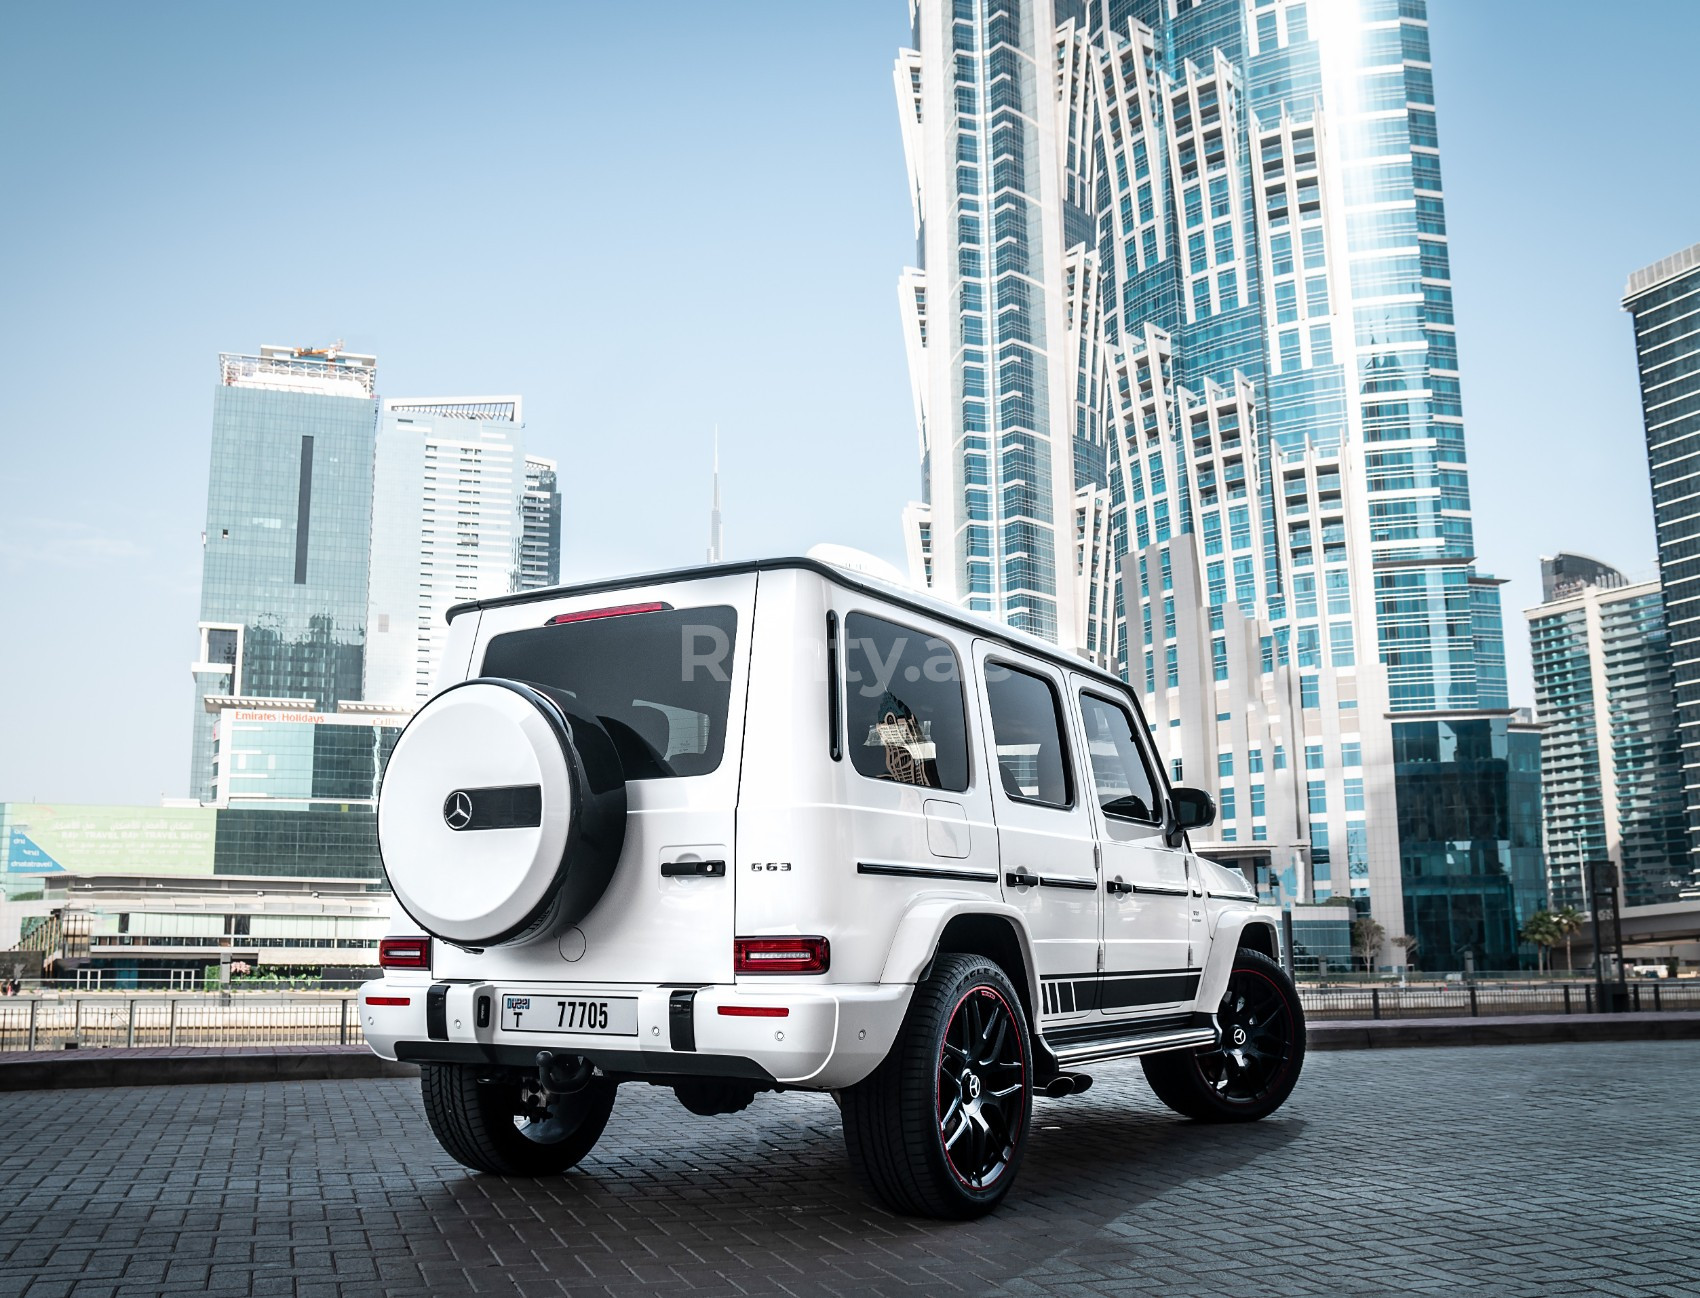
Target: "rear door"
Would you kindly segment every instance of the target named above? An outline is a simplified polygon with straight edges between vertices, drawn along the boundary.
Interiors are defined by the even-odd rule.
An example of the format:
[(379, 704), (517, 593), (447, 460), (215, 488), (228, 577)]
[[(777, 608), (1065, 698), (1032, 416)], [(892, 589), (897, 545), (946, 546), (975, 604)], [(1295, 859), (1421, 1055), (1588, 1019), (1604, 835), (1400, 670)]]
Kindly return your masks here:
[(1024, 913), (1042, 983), (1042, 1016), (1048, 1019), (1089, 1014), (1094, 1009), (1099, 958), (1100, 889), (1092, 821), (1076, 773), (1064, 673), (984, 641), (976, 641), (976, 663), (982, 686), (983, 729), (989, 738), (988, 766), (999, 842), (1004, 898)]
[(752, 573), (497, 606), (483, 611), (469, 674), (518, 679), (548, 688), (567, 711), (592, 719), (609, 733), (625, 767), (629, 815), (621, 858), (607, 891), (580, 925), (553, 939), (517, 948), (495, 948), (475, 957), (449, 948), (440, 951), (435, 970), (439, 977), (606, 983), (707, 983), (732, 981), (735, 851), (734, 832), (756, 580)]

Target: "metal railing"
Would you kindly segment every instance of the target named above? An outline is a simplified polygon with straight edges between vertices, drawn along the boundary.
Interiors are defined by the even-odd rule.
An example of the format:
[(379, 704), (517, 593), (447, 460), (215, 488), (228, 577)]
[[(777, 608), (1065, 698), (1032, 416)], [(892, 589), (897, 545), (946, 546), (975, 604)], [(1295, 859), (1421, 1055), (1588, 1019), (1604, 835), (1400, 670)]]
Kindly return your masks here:
[(1594, 982), (1461, 983), (1445, 982), (1370, 985), (1358, 984), (1318, 986), (1300, 984), (1300, 996), (1307, 1017), (1311, 1021), (1591, 1013), (1612, 1009), (1636, 1011), (1700, 1011), (1700, 980), (1645, 980), (1622, 985), (1615, 1007), (1610, 987), (1606, 1003), (1601, 1002), (1599, 989)]
[(144, 1047), (361, 1044), (363, 1039), (356, 997), (350, 994), (238, 995), (118, 995), (98, 993), (72, 996), (23, 996), (0, 999), (0, 1052), (92, 1047)]
[[(357, 997), (346, 991), (269, 994), (135, 994), (109, 993), (24, 995), (0, 999), (0, 1052), (92, 1047), (156, 1047), (362, 1044), (364, 1040)], [(1399, 984), (1300, 985), (1300, 997), (1310, 1021), (1591, 1013), (1604, 1009), (1594, 982), (1531, 982), (1522, 984), (1438, 982)], [(1700, 1011), (1700, 980), (1650, 980), (1627, 983), (1615, 1009), (1634, 1011)]]

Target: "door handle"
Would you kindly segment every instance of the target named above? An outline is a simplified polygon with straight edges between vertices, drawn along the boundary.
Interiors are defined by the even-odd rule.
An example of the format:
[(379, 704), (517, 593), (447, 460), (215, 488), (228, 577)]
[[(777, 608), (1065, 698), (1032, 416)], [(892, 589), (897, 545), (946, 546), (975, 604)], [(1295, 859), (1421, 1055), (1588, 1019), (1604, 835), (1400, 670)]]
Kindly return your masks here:
[(726, 872), (726, 862), (722, 860), (700, 860), (696, 861), (685, 861), (663, 862), (661, 866), (661, 874), (665, 877), (723, 877)]
[(1105, 886), (1107, 892), (1114, 896), (1119, 896), (1131, 894), (1136, 890), (1133, 884), (1124, 882), (1119, 877), (1113, 880), (1106, 881)]
[(1029, 873), (1024, 867), (1006, 874), (1005, 881), (1008, 886), (1019, 887), (1029, 887), (1038, 886), (1041, 882), (1040, 876)]

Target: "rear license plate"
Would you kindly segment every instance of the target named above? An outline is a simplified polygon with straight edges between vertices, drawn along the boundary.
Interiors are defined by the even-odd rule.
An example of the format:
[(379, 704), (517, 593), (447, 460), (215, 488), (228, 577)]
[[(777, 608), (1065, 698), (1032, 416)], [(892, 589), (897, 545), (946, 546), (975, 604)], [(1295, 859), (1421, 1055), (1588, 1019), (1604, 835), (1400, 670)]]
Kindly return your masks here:
[(569, 997), (504, 994), (502, 998), (502, 1028), (507, 1031), (553, 1033), (576, 1033), (635, 1036), (637, 1032), (637, 998)]

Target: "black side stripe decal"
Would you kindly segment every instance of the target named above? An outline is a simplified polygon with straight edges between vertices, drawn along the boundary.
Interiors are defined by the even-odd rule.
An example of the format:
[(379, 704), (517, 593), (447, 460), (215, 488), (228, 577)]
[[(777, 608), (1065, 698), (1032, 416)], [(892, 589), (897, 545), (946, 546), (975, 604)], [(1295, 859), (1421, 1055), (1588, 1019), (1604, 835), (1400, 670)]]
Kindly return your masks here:
[(1045, 976), (1041, 984), (1043, 1013), (1063, 1014), (1122, 1009), (1190, 1000), (1196, 995), (1202, 971), (1182, 969), (1115, 973), (1074, 977), (1061, 975)]
[(859, 862), (857, 868), (858, 874), (919, 878), (932, 878), (959, 881), (996, 883), (999, 875), (994, 871), (971, 870), (872, 862)]

